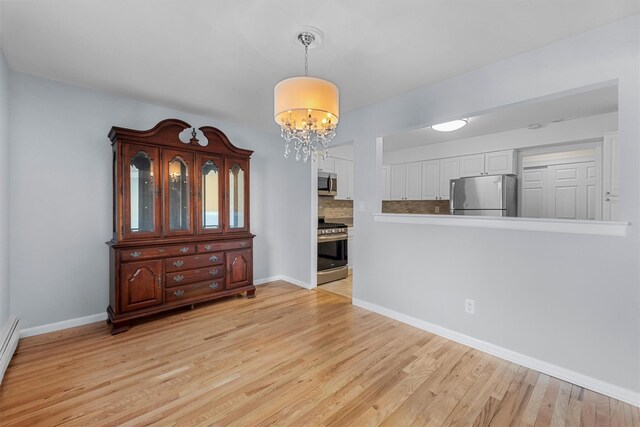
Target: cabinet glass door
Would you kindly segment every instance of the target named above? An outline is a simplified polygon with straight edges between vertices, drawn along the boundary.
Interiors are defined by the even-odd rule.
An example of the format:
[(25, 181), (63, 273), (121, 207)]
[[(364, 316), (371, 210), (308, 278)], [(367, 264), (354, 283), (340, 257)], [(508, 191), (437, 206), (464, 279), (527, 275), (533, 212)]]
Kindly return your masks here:
[(160, 202), (157, 192), (158, 186), (158, 165), (156, 160), (158, 156), (158, 149), (149, 147), (130, 145), (125, 148), (125, 155), (128, 160), (125, 164), (124, 179), (124, 188), (125, 218), (124, 233), (125, 237), (151, 237), (159, 234), (158, 218)]
[(227, 231), (243, 231), (248, 230), (248, 219), (247, 215), (248, 209), (248, 162), (236, 159), (227, 159), (227, 188), (228, 218), (226, 227)]
[(221, 158), (217, 157), (198, 154), (197, 164), (199, 169), (198, 172), (198, 195), (199, 199), (198, 208), (199, 225), (198, 230), (199, 234), (206, 233), (220, 233), (223, 227), (222, 214), (222, 171), (223, 171)]
[(192, 213), (193, 179), (192, 169), (193, 165), (193, 154), (176, 150), (164, 150), (163, 154), (165, 170), (165, 235), (176, 235), (193, 234), (193, 229)]

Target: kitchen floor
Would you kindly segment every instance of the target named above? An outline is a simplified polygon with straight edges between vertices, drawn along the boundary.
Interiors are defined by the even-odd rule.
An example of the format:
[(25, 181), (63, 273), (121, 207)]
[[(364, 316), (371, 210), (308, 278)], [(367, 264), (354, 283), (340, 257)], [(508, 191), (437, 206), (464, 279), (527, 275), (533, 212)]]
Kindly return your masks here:
[(319, 285), (316, 289), (320, 291), (336, 294), (351, 299), (352, 297), (352, 271), (350, 270), (347, 278), (331, 282), (325, 284)]

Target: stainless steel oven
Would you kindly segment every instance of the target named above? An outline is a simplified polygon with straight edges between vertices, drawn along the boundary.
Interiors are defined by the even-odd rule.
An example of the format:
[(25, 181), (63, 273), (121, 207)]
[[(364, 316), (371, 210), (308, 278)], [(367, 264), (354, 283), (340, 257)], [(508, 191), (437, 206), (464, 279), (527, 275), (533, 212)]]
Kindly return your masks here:
[(327, 196), (337, 196), (337, 175), (334, 173), (318, 172), (318, 195)]
[(317, 268), (317, 282), (319, 285), (325, 283), (346, 278), (348, 274), (348, 261), (347, 257), (348, 251), (348, 236), (346, 224), (330, 224), (319, 224), (317, 239), (318, 243)]

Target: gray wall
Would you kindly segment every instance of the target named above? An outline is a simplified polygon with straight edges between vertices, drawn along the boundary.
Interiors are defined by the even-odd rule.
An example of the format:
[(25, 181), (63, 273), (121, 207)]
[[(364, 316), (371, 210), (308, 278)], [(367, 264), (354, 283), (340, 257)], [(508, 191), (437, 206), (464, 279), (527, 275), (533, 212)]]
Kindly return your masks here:
[(9, 268), (10, 259), (9, 252), (9, 223), (10, 211), (9, 206), (10, 171), (10, 154), (9, 111), (9, 77), (10, 71), (2, 52), (0, 49), (0, 173), (2, 173), (2, 178), (0, 178), (0, 331), (3, 328), (9, 316), (10, 308), (10, 292), (9, 281), (10, 277)]
[[(164, 118), (179, 118), (195, 126), (212, 125), (220, 128), (236, 146), (254, 150), (251, 166), (251, 228), (256, 236), (254, 254), (254, 278), (259, 279), (283, 274), (301, 281), (308, 281), (309, 257), (282, 237), (292, 234), (286, 220), (308, 196), (309, 166), (283, 159), (281, 139), (277, 136), (247, 129), (238, 125), (54, 82), (14, 72), (11, 77), (12, 180), (11, 199), (11, 310), (22, 317), (23, 327), (36, 326), (104, 312), (108, 304), (108, 252), (105, 243), (112, 236), (112, 214), (111, 149), (107, 134), (112, 125), (147, 130)], [(7, 248), (2, 247), (3, 260)]]
[[(340, 138), (345, 141), (353, 140), (355, 152), (355, 205), (365, 201), (366, 212), (356, 212), (355, 225), (358, 237), (355, 241), (354, 298), (410, 316), (637, 393), (640, 389), (640, 237), (639, 229), (640, 161), (640, 16), (632, 17), (484, 67), (474, 71), (354, 112), (342, 114)], [(379, 212), (381, 191), (381, 149), (375, 138), (426, 124), (441, 122), (505, 105), (617, 79), (619, 84), (619, 138), (621, 150), (621, 218), (632, 223), (626, 237), (612, 237), (419, 225), (376, 223), (372, 214)], [(476, 299), (476, 315), (464, 313), (464, 298)]]

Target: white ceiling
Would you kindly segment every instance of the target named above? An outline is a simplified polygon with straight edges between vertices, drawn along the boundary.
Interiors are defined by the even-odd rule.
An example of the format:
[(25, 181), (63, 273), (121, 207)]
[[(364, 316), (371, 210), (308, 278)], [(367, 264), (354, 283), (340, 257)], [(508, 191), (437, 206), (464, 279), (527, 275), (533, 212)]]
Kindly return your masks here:
[(439, 132), (427, 127), (391, 135), (385, 136), (383, 150), (388, 151), (402, 149), (442, 142), (469, 138), (517, 129), (527, 128), (530, 124), (538, 124), (544, 127), (555, 121), (566, 121), (590, 116), (618, 111), (618, 86), (615, 85), (542, 100), (534, 100), (504, 107), (488, 113), (470, 117), (467, 125), (459, 130), (448, 132)]
[(273, 118), (273, 87), (280, 79), (303, 74), (303, 50), (294, 39), (302, 25), (319, 27), (325, 34), (323, 45), (310, 51), (310, 75), (332, 80), (341, 89), (341, 112), (349, 111), (544, 45), (640, 12), (640, 0), (388, 0), (315, 1), (307, 0), (125, 0), (76, 0), (18, 1), (0, 0), (0, 43), (8, 62), (13, 70), (130, 97), (196, 113), (216, 116), (273, 132), (277, 130)]

